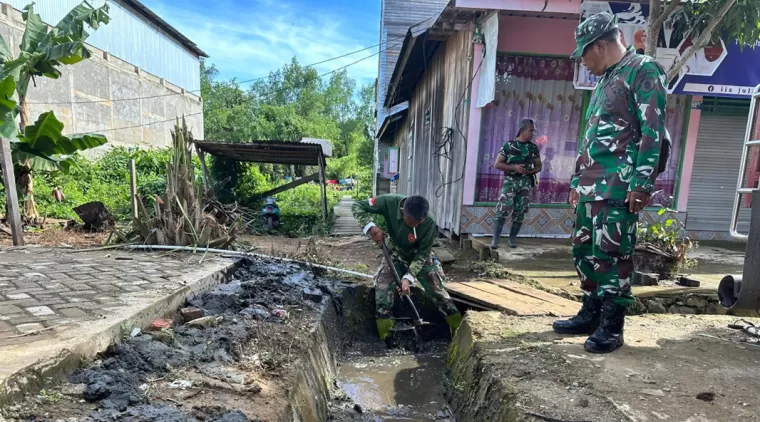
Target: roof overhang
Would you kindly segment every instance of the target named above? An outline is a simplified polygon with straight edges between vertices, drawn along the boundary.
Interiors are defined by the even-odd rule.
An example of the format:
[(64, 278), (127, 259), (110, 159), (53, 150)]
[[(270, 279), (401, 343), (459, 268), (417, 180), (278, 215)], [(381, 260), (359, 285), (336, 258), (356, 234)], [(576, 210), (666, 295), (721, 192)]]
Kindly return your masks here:
[(202, 141), (195, 140), (194, 144), (200, 150), (213, 156), (228, 160), (275, 164), (318, 166), (325, 155), (323, 151), (323, 146), (318, 143), (274, 141), (228, 142)]
[(147, 19), (168, 33), (172, 37), (176, 39), (182, 45), (188, 50), (199, 57), (208, 57), (208, 55), (203, 51), (192, 41), (143, 4), (138, 0), (121, 0), (127, 5), (133, 8)]
[(391, 77), (384, 103), (384, 107), (389, 108), (409, 100), (420, 78), (424, 73), (430, 60), (446, 39), (457, 31), (470, 30), (475, 30), (475, 19), (484, 11), (473, 9), (464, 9), (455, 7), (452, 0), (444, 9), (436, 19), (410, 28), (403, 42), (399, 57)]
[(392, 140), (394, 136), (402, 124), (404, 119), (408, 113), (408, 103), (403, 103), (404, 107), (399, 107), (399, 109), (388, 114), (379, 129), (376, 137), (379, 141)]
[(431, 36), (428, 29), (414, 36), (411, 29), (407, 34), (402, 47), (397, 64), (392, 75), (390, 84), (389, 84), (384, 106), (389, 108), (395, 105), (409, 100), (414, 89), (419, 79), (423, 75), (430, 60), (436, 52), (445, 38), (438, 38)]

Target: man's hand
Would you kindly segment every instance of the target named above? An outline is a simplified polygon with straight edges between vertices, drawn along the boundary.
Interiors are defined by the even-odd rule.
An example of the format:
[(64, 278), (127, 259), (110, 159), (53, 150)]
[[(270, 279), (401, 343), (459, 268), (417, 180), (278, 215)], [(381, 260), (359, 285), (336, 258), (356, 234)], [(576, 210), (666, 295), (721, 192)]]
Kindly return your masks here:
[(409, 274), (407, 274), (402, 278), (401, 282), (402, 286), (398, 290), (399, 294), (403, 296), (406, 295), (410, 295), (410, 281), (414, 280), (413, 276)]
[(628, 203), (630, 213), (637, 213), (643, 210), (649, 204), (651, 197), (649, 194), (642, 192), (627, 192), (626, 203)]
[(576, 208), (580, 198), (579, 199), (579, 194), (577, 190), (573, 189), (571, 189), (569, 193), (569, 202), (571, 206), (575, 209)]
[(384, 234), (382, 230), (378, 227), (374, 226), (370, 228), (368, 233), (369, 237), (379, 245), (383, 244), (384, 238)]
[(398, 289), (399, 294), (403, 296), (406, 295), (410, 295), (410, 288), (409, 281), (406, 279), (402, 279), (402, 287)]
[(526, 165), (513, 165), (512, 167), (514, 172), (518, 173), (519, 174), (524, 175), (528, 173), (528, 171), (525, 166)]

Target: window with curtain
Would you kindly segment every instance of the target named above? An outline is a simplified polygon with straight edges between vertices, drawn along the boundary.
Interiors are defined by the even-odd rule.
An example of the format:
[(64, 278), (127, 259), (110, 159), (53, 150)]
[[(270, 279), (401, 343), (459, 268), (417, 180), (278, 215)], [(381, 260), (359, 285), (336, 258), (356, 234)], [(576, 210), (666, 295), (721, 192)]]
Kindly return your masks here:
[(569, 189), (569, 177), (573, 169), (577, 148), (577, 138), (584, 92), (573, 89), (573, 63), (570, 59), (502, 55), (497, 58), (495, 100), (483, 109), (477, 181), (476, 202), (498, 202), (504, 174), (494, 168), (493, 164), (504, 142), (516, 137), (519, 121), (529, 117), (535, 121), (536, 135), (534, 142), (538, 145), (543, 163), (543, 169), (539, 175), (539, 183), (531, 201), (535, 203), (566, 203)]
[[(483, 108), (476, 192), (476, 202), (497, 202), (503, 181), (503, 173), (494, 168), (493, 164), (504, 142), (516, 137), (519, 121), (530, 117), (537, 124), (534, 142), (538, 145), (544, 166), (538, 177), (539, 182), (530, 202), (540, 204), (567, 204), (570, 179), (575, 165), (584, 92), (573, 88), (573, 61), (568, 59), (526, 56), (510, 56), (502, 55), (497, 58), (495, 101)], [(659, 176), (656, 186), (657, 192), (652, 202), (668, 207), (674, 204), (673, 196), (678, 173), (687, 107), (687, 96), (668, 96), (666, 124), (673, 141), (673, 147), (666, 172)]]

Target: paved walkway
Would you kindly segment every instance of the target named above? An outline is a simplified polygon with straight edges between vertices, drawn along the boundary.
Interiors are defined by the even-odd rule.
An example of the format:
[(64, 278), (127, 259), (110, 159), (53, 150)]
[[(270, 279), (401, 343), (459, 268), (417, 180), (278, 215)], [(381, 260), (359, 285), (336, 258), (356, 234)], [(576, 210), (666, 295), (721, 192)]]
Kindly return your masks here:
[(351, 207), (354, 201), (351, 196), (344, 196), (341, 200), (338, 206), (334, 208), (335, 215), (337, 216), (335, 223), (332, 228), (331, 234), (338, 236), (349, 236), (362, 234), (361, 228), (359, 227), (357, 222), (353, 217)]
[(219, 271), (233, 267), (232, 260), (208, 256), (200, 263), (201, 255), (155, 253), (136, 253), (114, 250), (87, 252), (29, 247), (0, 249), (0, 389), (7, 390), (0, 394), (0, 404), (3, 400), (2, 394), (24, 388), (14, 377), (31, 368), (55, 369), (56, 363), (66, 361), (69, 365), (80, 358), (90, 357), (103, 350), (115, 339), (137, 326), (143, 326), (154, 318), (174, 309), (193, 293), (204, 289), (220, 280)]

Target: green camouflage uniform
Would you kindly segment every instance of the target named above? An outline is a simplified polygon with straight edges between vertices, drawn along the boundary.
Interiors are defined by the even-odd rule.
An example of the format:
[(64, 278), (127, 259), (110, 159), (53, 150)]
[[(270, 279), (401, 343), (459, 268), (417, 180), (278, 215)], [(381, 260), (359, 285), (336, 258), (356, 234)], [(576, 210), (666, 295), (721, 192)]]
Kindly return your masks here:
[[(430, 213), (422, 224), (413, 229), (405, 223), (401, 212), (402, 202), (405, 197), (401, 195), (387, 194), (354, 203), (351, 211), (366, 235), (374, 224), (372, 215), (382, 215), (385, 221), (387, 243), (398, 274), (402, 278), (407, 272), (419, 280), (425, 292), (445, 318), (453, 333), (459, 325), (461, 315), (445, 289), (445, 277), (440, 262), (432, 251), (437, 231), (436, 222)], [(397, 289), (394, 276), (384, 259), (375, 277), (376, 318), (379, 336), (383, 339), (388, 336), (393, 326), (392, 311)]]
[[(586, 116), (588, 123), (579, 150), (571, 185), (580, 195), (573, 238), (573, 254), (582, 289), (591, 297), (607, 297), (624, 307), (632, 304), (631, 284), (638, 215), (631, 213), (625, 200), (628, 192), (653, 193), (662, 140), (665, 134), (666, 76), (662, 67), (650, 57), (636, 54), (630, 47), (620, 62), (607, 70), (594, 90)], [(589, 25), (589, 31), (594, 31), (593, 25)]]
[[(496, 211), (497, 224), (504, 224), (507, 217), (511, 217), (513, 224), (521, 225), (528, 211), (530, 199), (535, 183), (535, 175), (524, 175), (514, 172), (506, 172), (505, 177)], [(532, 142), (521, 142), (515, 139), (504, 143), (499, 155), (505, 157), (507, 165), (524, 164), (528, 170), (532, 169), (535, 161), (540, 157), (537, 145)]]

